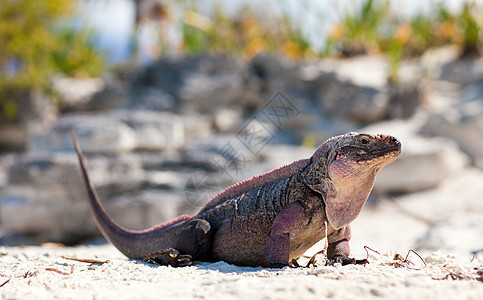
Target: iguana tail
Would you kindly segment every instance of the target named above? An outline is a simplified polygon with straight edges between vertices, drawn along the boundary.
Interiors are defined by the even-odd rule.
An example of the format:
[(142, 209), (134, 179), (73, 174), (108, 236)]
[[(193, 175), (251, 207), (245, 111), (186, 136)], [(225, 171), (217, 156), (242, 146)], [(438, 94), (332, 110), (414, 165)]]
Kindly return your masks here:
[(117, 224), (112, 220), (103, 207), (99, 199), (88, 173), (83, 155), (77, 137), (72, 129), (71, 133), (74, 145), (79, 161), (85, 186), (87, 191), (90, 205), (97, 225), (104, 237), (116, 247), (121, 252), (129, 258), (138, 259), (143, 259), (153, 254), (163, 250), (175, 247), (178, 239), (177, 237), (179, 233), (186, 229), (186, 225), (191, 218), (188, 216), (181, 216), (170, 222), (156, 226), (146, 230), (140, 231), (134, 231), (128, 230)]

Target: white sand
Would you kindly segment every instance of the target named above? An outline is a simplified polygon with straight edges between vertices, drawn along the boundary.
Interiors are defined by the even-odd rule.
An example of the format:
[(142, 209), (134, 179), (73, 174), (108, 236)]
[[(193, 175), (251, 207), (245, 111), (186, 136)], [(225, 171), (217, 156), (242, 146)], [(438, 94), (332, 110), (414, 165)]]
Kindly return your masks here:
[[(338, 299), (362, 299), (373, 298), (408, 299), (483, 299), (483, 282), (477, 280), (482, 280), (483, 264), (482, 257), (473, 259), (435, 253), (425, 257), (428, 265), (419, 271), (408, 267), (418, 268), (424, 266), (417, 256), (411, 255), (409, 259), (417, 265), (400, 264), (395, 266), (394, 253), (370, 256), (371, 263), (365, 266), (360, 265), (339, 267), (297, 268), (272, 269), (239, 267), (222, 262), (200, 264), (192, 267), (176, 268), (146, 264), (128, 260), (110, 245), (101, 246), (66, 248), (39, 247), (11, 248), (0, 248), (0, 285), (10, 279), (0, 289), (1, 299), (167, 299), (171, 298), (182, 299), (200, 298), (213, 299), (234, 299), (238, 298), (263, 299), (285, 299), (289, 298), (312, 299), (323, 299), (327, 297)], [(62, 256), (106, 260), (110, 261), (101, 265), (92, 265), (62, 258)], [(63, 272), (61, 274), (48, 268)]]

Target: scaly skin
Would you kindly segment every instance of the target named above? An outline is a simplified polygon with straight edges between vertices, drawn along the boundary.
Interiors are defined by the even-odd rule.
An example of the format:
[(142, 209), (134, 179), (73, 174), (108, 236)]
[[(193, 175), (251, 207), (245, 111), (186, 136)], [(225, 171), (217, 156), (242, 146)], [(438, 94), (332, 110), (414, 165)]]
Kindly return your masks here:
[(279, 267), (288, 265), (293, 259), (297, 259), (310, 247), (325, 237), (327, 230), (328, 248), (327, 258), (343, 262), (350, 262), (349, 256), (350, 224), (360, 213), (372, 189), (376, 175), (383, 167), (396, 159), (401, 151), (400, 141), (391, 136), (350, 133), (332, 138), (323, 143), (309, 159), (303, 159), (232, 186), (212, 199), (198, 214), (192, 217), (182, 216), (170, 222), (142, 231), (130, 231), (119, 226), (107, 215), (100, 202), (88, 174), (78, 141), (72, 131), (73, 140), (78, 155), (85, 184), (96, 223), (105, 237), (125, 255), (134, 259), (152, 258), (159, 263), (180, 266), (189, 264), (191, 259), (209, 261), (221, 260), (238, 265)]

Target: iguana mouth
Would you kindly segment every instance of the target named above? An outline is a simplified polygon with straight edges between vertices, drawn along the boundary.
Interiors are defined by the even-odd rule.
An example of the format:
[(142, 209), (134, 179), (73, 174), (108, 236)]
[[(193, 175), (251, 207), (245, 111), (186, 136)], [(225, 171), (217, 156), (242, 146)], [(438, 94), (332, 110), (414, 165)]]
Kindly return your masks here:
[(399, 156), (401, 150), (400, 145), (397, 145), (392, 147), (381, 150), (375, 151), (370, 153), (362, 154), (356, 154), (356, 155), (353, 159), (355, 162), (360, 163), (366, 163), (371, 162), (375, 160), (383, 159), (385, 160)]

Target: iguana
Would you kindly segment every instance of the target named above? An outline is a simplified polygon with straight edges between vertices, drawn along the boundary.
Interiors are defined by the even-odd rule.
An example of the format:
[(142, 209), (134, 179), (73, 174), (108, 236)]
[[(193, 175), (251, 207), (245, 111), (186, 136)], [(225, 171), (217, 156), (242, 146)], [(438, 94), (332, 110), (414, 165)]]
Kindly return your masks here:
[(310, 158), (299, 160), (282, 167), (233, 185), (217, 195), (193, 217), (181, 216), (170, 222), (141, 231), (130, 231), (116, 224), (108, 215), (101, 204), (89, 176), (81, 149), (73, 131), (72, 136), (78, 157), (91, 208), (96, 222), (104, 237), (125, 255), (133, 259), (151, 259), (160, 264), (182, 266), (190, 264), (190, 260), (211, 261), (221, 260), (238, 265), (249, 266), (282, 267), (297, 259), (310, 247), (327, 236), (328, 241), (327, 258), (342, 262), (354, 261), (349, 257), (350, 224), (360, 213), (373, 187), (376, 173), (399, 156), (402, 146), (396, 138), (388, 135), (361, 134), (353, 132), (330, 138), (321, 145)]

